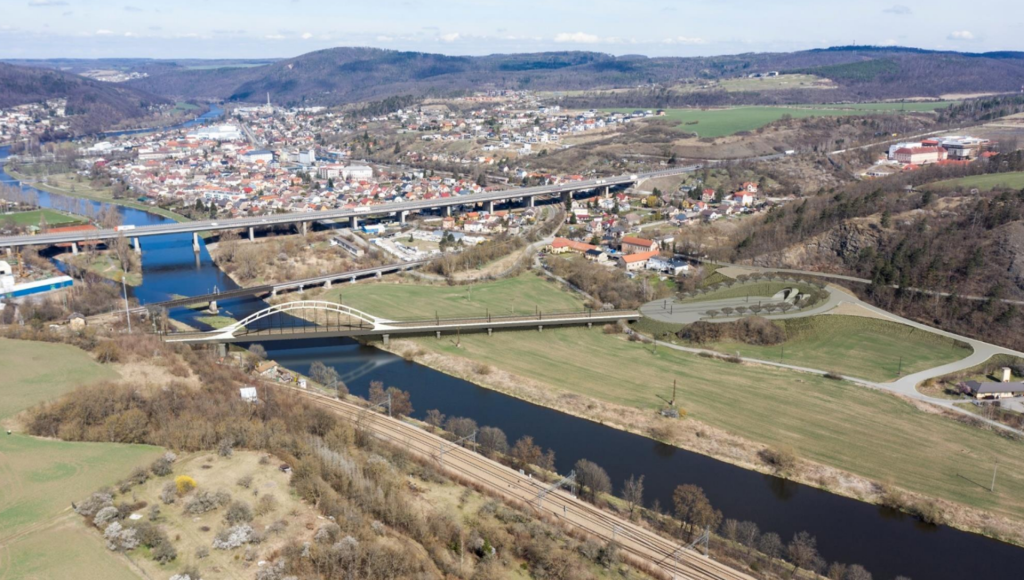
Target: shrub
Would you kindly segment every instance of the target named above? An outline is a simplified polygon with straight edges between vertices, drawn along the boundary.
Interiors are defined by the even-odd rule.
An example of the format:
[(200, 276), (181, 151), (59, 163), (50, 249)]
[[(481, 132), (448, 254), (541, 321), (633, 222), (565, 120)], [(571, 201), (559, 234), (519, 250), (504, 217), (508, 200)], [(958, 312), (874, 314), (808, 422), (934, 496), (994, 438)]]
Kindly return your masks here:
[(709, 322), (699, 321), (683, 327), (676, 335), (681, 339), (693, 343), (702, 345), (707, 343), (720, 341), (723, 337), (723, 325)]
[(781, 344), (787, 337), (786, 331), (779, 325), (764, 318), (755, 316), (742, 319), (730, 325), (736, 339), (747, 344), (765, 346)]
[(172, 474), (172, 462), (165, 456), (157, 459), (151, 464), (150, 469), (153, 475), (160, 477)]
[(113, 499), (111, 494), (106, 492), (95, 492), (85, 501), (75, 507), (76, 513), (86, 517), (94, 516), (103, 508), (113, 505)]
[(248, 524), (241, 524), (219, 532), (214, 539), (212, 545), (214, 549), (225, 550), (234, 549), (250, 542), (253, 534), (253, 528)]
[(185, 475), (177, 476), (174, 481), (178, 495), (184, 495), (197, 487), (195, 480), (189, 476)]
[(101, 508), (95, 515), (93, 521), (96, 526), (102, 529), (109, 523), (119, 519), (119, 510), (112, 505)]
[(203, 491), (198, 493), (185, 503), (184, 508), (185, 513), (192, 515), (199, 515), (216, 509), (226, 504), (230, 501), (230, 495), (221, 492), (215, 493), (208, 491)]
[(797, 459), (794, 453), (787, 449), (770, 447), (760, 451), (759, 456), (766, 464), (772, 467), (778, 472), (785, 472), (795, 467)]
[(253, 479), (253, 475), (246, 475), (239, 478), (236, 483), (240, 487), (247, 489), (251, 486)]
[(843, 376), (839, 373), (835, 371), (827, 371), (823, 376), (828, 379), (833, 380), (844, 380)]
[(176, 500), (178, 495), (176, 482), (169, 481), (164, 484), (160, 494), (160, 499), (166, 504), (173, 504)]
[(255, 511), (258, 516), (264, 516), (276, 510), (278, 503), (275, 496), (271, 494), (267, 494), (261, 496), (257, 502), (257, 505)]
[(237, 525), (243, 523), (247, 523), (253, 521), (254, 515), (252, 510), (248, 503), (236, 500), (232, 502), (226, 511), (224, 518), (226, 523), (230, 525)]

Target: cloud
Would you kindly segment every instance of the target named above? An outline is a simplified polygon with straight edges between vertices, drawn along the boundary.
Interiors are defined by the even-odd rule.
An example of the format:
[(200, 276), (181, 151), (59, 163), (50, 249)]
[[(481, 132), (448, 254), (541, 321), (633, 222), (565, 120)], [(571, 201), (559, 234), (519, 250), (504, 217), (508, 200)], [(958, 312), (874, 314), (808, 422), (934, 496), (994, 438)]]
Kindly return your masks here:
[(949, 40), (968, 41), (976, 39), (973, 33), (967, 30), (952, 31), (948, 37)]
[(313, 38), (313, 34), (308, 32), (305, 33), (300, 37), (305, 40), (307, 40)]
[(559, 33), (554, 38), (554, 42), (559, 43), (568, 43), (591, 44), (600, 42), (600, 38), (596, 35), (580, 32), (576, 32), (574, 33)]
[(125, 5), (127, 6), (124, 6), (124, 10), (128, 12), (144, 12), (144, 9), (140, 8), (136, 6), (129, 5)]
[(459, 40), (461, 35), (458, 33), (447, 33), (439, 36), (439, 40), (443, 42), (450, 43)]
[(667, 38), (662, 41), (664, 44), (685, 45), (698, 45), (707, 44), (708, 40), (697, 37), (692, 37), (676, 36), (678, 37)]
[(390, 36), (381, 35), (377, 35), (376, 40), (379, 42), (390, 42), (394, 40), (394, 38)]
[(265, 39), (270, 40), (282, 40), (286, 38), (284, 35), (278, 34), (273, 34), (271, 35), (267, 35), (266, 34)]
[(99, 29), (101, 30), (96, 30), (95, 34), (99, 36), (103, 36), (110, 35), (114, 34), (113, 31), (105, 29)]
[(67, 6), (67, 2), (60, 0), (31, 0), (28, 2), (28, 6), (35, 7)]
[(903, 5), (895, 5), (882, 11), (885, 12), (884, 13), (903, 16), (907, 15), (911, 15), (913, 12), (911, 8), (907, 6)]

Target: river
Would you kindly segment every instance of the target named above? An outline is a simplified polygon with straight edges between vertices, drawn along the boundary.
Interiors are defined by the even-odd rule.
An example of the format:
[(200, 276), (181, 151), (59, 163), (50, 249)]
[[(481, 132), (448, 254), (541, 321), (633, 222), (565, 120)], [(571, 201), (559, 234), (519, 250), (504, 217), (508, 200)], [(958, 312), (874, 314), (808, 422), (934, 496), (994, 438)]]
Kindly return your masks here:
[[(879, 580), (903, 575), (916, 580), (947, 580), (1020, 578), (1024, 569), (1024, 549), (943, 526), (931, 526), (894, 511), (752, 471), (536, 405), (478, 386), (345, 338), (264, 343), (269, 357), (295, 372), (307, 373), (313, 360), (335, 367), (353, 394), (366, 397), (371, 380), (410, 391), (416, 417), (422, 418), (426, 410), (435, 408), (448, 415), (472, 417), (477, 423), (501, 428), (511, 441), (530, 434), (541, 447), (555, 450), (557, 470), (567, 474), (578, 459), (590, 459), (605, 468), (617, 490), (631, 474), (645, 475), (645, 502), (649, 505), (656, 498), (668, 510), (674, 486), (686, 483), (698, 484), (725, 518), (755, 521), (763, 532), (777, 532), (787, 543), (797, 531), (807, 531), (816, 537), (821, 555), (828, 561), (862, 564)], [(171, 294), (194, 295), (238, 287), (214, 265), (203, 243), (198, 255), (193, 252), (190, 234), (147, 237), (143, 244), (143, 283), (129, 291), (143, 304), (167, 299)], [(220, 302), (221, 310), (237, 319), (266, 307), (260, 299), (246, 298)], [(136, 225), (166, 223), (168, 219), (142, 211), (118, 206), (125, 223)], [(180, 309), (172, 313), (175, 318), (197, 325), (194, 310)], [(51, 207), (60, 196), (37, 190), (41, 206)], [(8, 150), (0, 147), (0, 164), (8, 155)], [(0, 165), (0, 181), (11, 181)], [(98, 209), (105, 204), (88, 202)]]

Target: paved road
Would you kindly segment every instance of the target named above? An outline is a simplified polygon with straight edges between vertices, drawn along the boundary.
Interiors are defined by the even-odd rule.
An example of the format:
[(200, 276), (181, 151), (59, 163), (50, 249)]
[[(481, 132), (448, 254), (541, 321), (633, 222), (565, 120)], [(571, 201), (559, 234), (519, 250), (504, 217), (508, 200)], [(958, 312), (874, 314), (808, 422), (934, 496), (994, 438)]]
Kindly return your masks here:
[[(783, 302), (782, 298), (770, 298), (753, 296), (747, 297), (691, 302), (680, 302), (673, 299), (655, 300), (644, 305), (639, 309), (644, 316), (663, 322), (683, 324), (688, 324), (701, 320), (716, 322), (724, 322), (738, 320), (737, 316), (728, 317), (719, 315), (713, 318), (705, 314), (712, 309), (721, 312), (722, 308), (730, 307), (735, 308), (772, 303), (777, 304)], [(842, 301), (842, 297), (830, 292), (827, 300), (814, 307), (777, 314), (762, 312), (760, 316), (770, 319), (780, 319), (812, 316), (826, 312), (837, 306)]]

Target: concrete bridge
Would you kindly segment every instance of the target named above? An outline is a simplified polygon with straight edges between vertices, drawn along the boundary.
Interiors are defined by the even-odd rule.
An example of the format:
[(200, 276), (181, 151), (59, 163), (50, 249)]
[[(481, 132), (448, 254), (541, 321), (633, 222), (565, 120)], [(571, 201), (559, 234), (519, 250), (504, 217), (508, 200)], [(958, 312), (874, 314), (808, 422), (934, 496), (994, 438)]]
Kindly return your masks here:
[(196, 304), (209, 304), (212, 311), (216, 309), (216, 303), (223, 300), (268, 294), (275, 295), (280, 292), (295, 290), (301, 291), (306, 288), (321, 286), (328, 288), (335, 282), (354, 282), (358, 279), (372, 276), (381, 277), (382, 275), (416, 268), (427, 264), (428, 260), (402, 262), (376, 267), (353, 270), (297, 280), (237, 289), (169, 300), (165, 301), (145, 304), (132, 311), (141, 311), (152, 308), (171, 308)]
[(694, 165), (660, 171), (570, 182), (562, 184), (510, 189), (479, 194), (447, 198), (383, 204), (350, 209), (339, 209), (314, 212), (301, 212), (242, 218), (206, 220), (148, 226), (122, 226), (118, 228), (66, 233), (0, 237), (0, 246), (9, 252), (14, 248), (26, 246), (44, 246), (62, 243), (76, 244), (87, 241), (108, 241), (122, 236), (132, 238), (136, 251), (141, 248), (141, 237), (188, 233), (193, 235), (194, 249), (199, 250), (198, 234), (202, 232), (247, 229), (250, 239), (254, 237), (254, 229), (285, 225), (300, 225), (305, 233), (309, 223), (322, 220), (349, 219), (351, 227), (357, 227), (359, 220), (374, 217), (396, 217), (401, 223), (411, 213), (441, 209), (450, 214), (453, 207), (483, 205), (490, 211), (497, 204), (521, 199), (532, 205), (537, 197), (558, 196), (569, 198), (576, 192), (607, 189), (614, 187), (634, 184), (645, 179), (697, 171), (702, 165)]
[[(249, 343), (254, 342), (316, 338), (380, 336), (386, 345), (392, 335), (434, 335), (439, 338), (444, 333), (494, 331), (504, 329), (536, 329), (541, 332), (546, 327), (604, 324), (638, 320), (641, 315), (635, 310), (594, 311), (589, 309), (580, 311), (546, 313), (540, 310), (531, 315), (494, 315), (449, 319), (436, 318), (421, 320), (399, 321), (380, 318), (351, 307), (333, 302), (315, 301), (297, 301), (270, 307), (223, 328), (205, 332), (186, 332), (170, 333), (164, 336), (164, 341), (191, 344)], [(282, 315), (308, 314), (311, 319), (288, 317), (288, 324), (281, 323)]]

